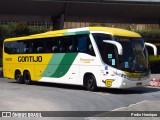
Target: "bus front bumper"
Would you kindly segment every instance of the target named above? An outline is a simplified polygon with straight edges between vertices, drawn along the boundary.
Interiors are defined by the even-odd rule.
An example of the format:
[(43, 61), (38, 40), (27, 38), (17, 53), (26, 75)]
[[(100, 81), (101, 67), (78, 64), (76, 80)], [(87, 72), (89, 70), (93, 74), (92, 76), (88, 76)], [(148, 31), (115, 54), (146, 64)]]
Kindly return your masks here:
[(130, 88), (135, 87), (148, 86), (149, 84), (150, 78), (146, 77), (147, 78), (136, 78), (132, 79), (134, 78), (130, 79), (117, 76), (116, 79), (107, 79), (104, 81), (103, 79), (102, 82), (101, 87), (114, 88)]

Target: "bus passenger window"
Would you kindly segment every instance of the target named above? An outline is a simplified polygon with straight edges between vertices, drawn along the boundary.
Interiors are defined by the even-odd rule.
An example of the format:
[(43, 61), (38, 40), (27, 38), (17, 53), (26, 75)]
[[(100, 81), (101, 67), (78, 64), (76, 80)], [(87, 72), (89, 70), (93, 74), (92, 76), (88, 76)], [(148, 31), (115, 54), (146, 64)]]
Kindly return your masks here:
[(95, 56), (95, 55), (92, 43), (91, 42), (88, 35), (82, 35), (78, 36), (78, 49), (77, 47), (78, 52), (86, 53), (91, 55)]
[(38, 54), (39, 53), (45, 52), (43, 50), (43, 47), (38, 47), (37, 50)]
[(46, 41), (46, 47), (45, 52), (48, 53), (57, 53), (58, 51), (58, 38), (54, 37), (56, 38), (47, 38)]
[(58, 49), (57, 46), (53, 46), (52, 48), (52, 52), (57, 52)]
[(15, 42), (5, 42), (4, 45), (4, 49), (6, 53), (11, 54), (15, 54), (19, 53), (20, 49), (19, 51), (19, 45), (17, 41), (13, 41)]
[(87, 37), (85, 36), (80, 36), (82, 37), (78, 37), (78, 51), (81, 52), (85, 52), (83, 53), (87, 52)]
[(33, 52), (32, 51), (31, 46), (30, 42), (31, 44), (30, 40), (26, 40), (28, 41), (19, 41), (19, 48), (20, 52), (18, 53), (25, 54)]
[(73, 44), (72, 46), (71, 44), (68, 48), (69, 52), (74, 52)]
[(67, 52), (66, 49), (66, 42), (67, 41), (63, 40), (63, 37), (62, 40), (59, 40), (58, 49), (58, 50), (60, 53), (64, 53)]
[(33, 43), (33, 52), (36, 53), (44, 53), (45, 42), (44, 39), (36, 39), (38, 40), (34, 40)]
[(66, 50), (66, 52), (75, 52), (74, 39), (74, 37), (72, 36), (68, 36), (64, 38)]
[(24, 48), (24, 52), (22, 53), (29, 53), (29, 48)]

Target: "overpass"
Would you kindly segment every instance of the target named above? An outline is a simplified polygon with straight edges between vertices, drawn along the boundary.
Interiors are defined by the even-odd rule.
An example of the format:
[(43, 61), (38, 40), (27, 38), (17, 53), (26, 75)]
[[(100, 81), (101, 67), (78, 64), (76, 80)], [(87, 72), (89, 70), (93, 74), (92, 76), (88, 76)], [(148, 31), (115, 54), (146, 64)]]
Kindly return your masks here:
[(160, 0), (0, 0), (0, 15), (28, 15), (39, 16), (37, 15), (44, 16), (50, 16), (53, 21), (54, 25), (58, 28), (62, 28), (64, 21), (87, 22), (112, 22), (133, 23), (149, 23), (160, 24)]

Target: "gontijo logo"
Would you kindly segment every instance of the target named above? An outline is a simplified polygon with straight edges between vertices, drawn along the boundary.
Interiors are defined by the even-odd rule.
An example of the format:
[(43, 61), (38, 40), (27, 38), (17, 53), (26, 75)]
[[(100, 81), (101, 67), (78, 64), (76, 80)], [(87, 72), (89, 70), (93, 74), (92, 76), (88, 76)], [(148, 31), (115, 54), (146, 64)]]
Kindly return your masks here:
[(107, 87), (111, 87), (114, 80), (112, 79), (108, 79), (104, 80), (106, 81), (102, 80), (103, 84), (104, 82)]
[(42, 56), (19, 56), (18, 58), (18, 62), (42, 62)]

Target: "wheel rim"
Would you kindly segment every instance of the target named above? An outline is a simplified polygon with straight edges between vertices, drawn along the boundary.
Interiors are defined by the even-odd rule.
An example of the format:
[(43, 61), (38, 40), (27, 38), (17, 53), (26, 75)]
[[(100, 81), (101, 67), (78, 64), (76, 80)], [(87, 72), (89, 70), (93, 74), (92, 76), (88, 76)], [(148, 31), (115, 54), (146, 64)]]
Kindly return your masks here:
[(89, 90), (92, 90), (93, 88), (94, 83), (92, 82), (94, 82), (92, 78), (89, 78), (87, 82), (87, 86)]
[(24, 76), (26, 77), (24, 78), (26, 83), (30, 82), (30, 77), (28, 73)]
[(17, 73), (16, 78), (17, 82), (19, 82), (21, 78), (20, 75), (21, 77), (20, 73)]
[(20, 75), (17, 75), (17, 80), (19, 83), (20, 79)]

